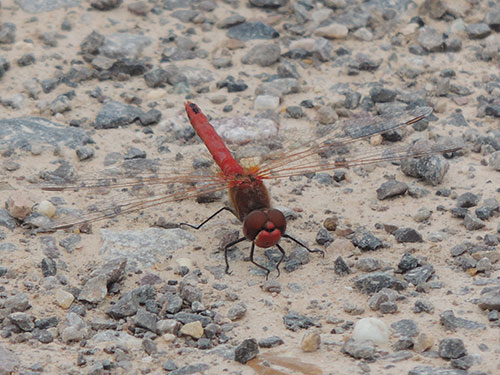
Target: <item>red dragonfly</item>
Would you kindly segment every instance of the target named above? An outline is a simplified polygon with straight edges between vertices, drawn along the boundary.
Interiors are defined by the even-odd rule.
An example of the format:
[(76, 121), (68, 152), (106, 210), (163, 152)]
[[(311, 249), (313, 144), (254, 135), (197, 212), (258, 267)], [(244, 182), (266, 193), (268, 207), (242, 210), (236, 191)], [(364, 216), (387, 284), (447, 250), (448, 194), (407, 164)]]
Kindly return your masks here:
[[(282, 178), (335, 169), (426, 156), (440, 152), (450, 152), (455, 150), (426, 147), (413, 152), (409, 146), (388, 148), (367, 152), (349, 160), (343, 159), (331, 161), (321, 156), (338, 150), (354, 142), (416, 123), (432, 113), (431, 107), (421, 107), (394, 115), (378, 117), (376, 121), (372, 120), (368, 128), (365, 124), (349, 127), (347, 139), (332, 139), (328, 136), (322, 137), (312, 144), (283, 153), (263, 164), (245, 167), (238, 163), (196, 103), (186, 102), (185, 109), (191, 124), (208, 149), (220, 169), (219, 173), (206, 176), (192, 173), (184, 174), (142, 176), (133, 178), (133, 182), (106, 178), (71, 186), (49, 186), (41, 189), (51, 191), (99, 187), (124, 188), (137, 184), (171, 186), (167, 184), (178, 184), (170, 192), (162, 195), (119, 203), (108, 208), (102, 208), (78, 221), (67, 224), (55, 225), (48, 229), (55, 230), (86, 224), (118, 215), (138, 211), (147, 208), (212, 192), (228, 189), (231, 207), (223, 207), (198, 225), (181, 223), (190, 227), (198, 229), (225, 209), (231, 212), (243, 223), (243, 236), (225, 245), (224, 252), (227, 273), (229, 273), (228, 249), (245, 240), (251, 241), (250, 260), (256, 266), (266, 271), (266, 278), (271, 271), (254, 260), (255, 246), (266, 248), (274, 246), (282, 253), (276, 267), (279, 276), (279, 266), (285, 256), (285, 251), (279, 243), (282, 238), (290, 239), (310, 252), (325, 255), (323, 251), (316, 249), (312, 250), (286, 232), (287, 226), (284, 214), (276, 208), (272, 208), (269, 194), (264, 184), (264, 180)], [(192, 186), (202, 181), (203, 186)]]

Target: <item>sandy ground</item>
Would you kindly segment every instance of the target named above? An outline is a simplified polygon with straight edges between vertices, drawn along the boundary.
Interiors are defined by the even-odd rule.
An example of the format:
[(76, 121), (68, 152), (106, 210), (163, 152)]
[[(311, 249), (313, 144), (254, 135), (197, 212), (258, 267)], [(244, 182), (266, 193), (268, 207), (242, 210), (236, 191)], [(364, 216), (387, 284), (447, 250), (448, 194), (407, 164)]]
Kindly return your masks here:
[[(281, 293), (270, 293), (261, 289), (265, 279), (250, 263), (237, 259), (231, 261), (232, 274), (218, 279), (205, 267), (221, 266), (224, 261), (222, 252), (216, 250), (223, 236), (239, 228), (239, 222), (228, 213), (219, 215), (199, 231), (190, 231), (196, 238), (195, 242), (174, 252), (172, 259), (164, 259), (151, 266), (138, 265), (141, 272), (126, 272), (119, 295), (110, 295), (96, 306), (87, 308), (86, 321), (107, 317), (104, 312), (122, 294), (137, 287), (143, 275), (151, 272), (164, 280), (183, 280), (175, 271), (180, 258), (187, 258), (202, 274), (203, 305), (224, 317), (233, 303), (227, 296), (233, 292), (248, 307), (245, 316), (234, 323), (226, 346), (230, 348), (249, 338), (281, 337), (286, 344), (272, 349), (260, 349), (260, 355), (251, 364), (243, 365), (220, 355), (189, 346), (183, 336), (170, 341), (160, 335), (154, 339), (159, 351), (152, 355), (146, 354), (139, 343), (128, 343), (129, 369), (117, 367), (104, 373), (165, 373), (161, 366), (170, 358), (179, 366), (202, 362), (210, 365), (205, 374), (346, 374), (350, 373), (405, 374), (416, 366), (427, 365), (437, 368), (450, 368), (450, 363), (435, 354), (440, 340), (451, 337), (462, 339), (469, 354), (477, 358), (470, 370), (490, 374), (500, 373), (498, 327), (475, 330), (458, 329), (454, 332), (446, 331), (439, 321), (441, 312), (452, 309), (457, 316), (491, 326), (487, 314), (474, 303), (485, 285), (494, 285), (500, 274), (496, 263), (490, 273), (472, 276), (455, 265), (449, 249), (466, 241), (480, 243), (485, 234), (496, 234), (498, 216), (486, 222), (480, 231), (466, 231), (461, 219), (453, 217), (449, 210), (456, 205), (454, 197), (469, 191), (487, 198), (498, 197), (499, 174), (480, 162), (485, 156), (465, 150), (463, 156), (449, 160), (450, 168), (442, 184), (434, 187), (404, 175), (393, 165), (369, 167), (364, 177), (348, 169), (347, 179), (338, 186), (326, 186), (305, 178), (269, 182), (273, 203), (297, 211), (297, 219), (289, 222), (288, 232), (315, 248), (315, 237), (326, 218), (336, 214), (342, 227), (364, 226), (389, 245), (374, 252), (361, 252), (339, 235), (325, 250), (325, 258), (311, 254), (309, 263), (290, 273), (283, 271), (277, 280), (281, 286)], [(36, 175), (41, 170), (54, 169), (53, 161), (62, 158), (71, 162), (82, 176), (102, 170), (105, 156), (111, 152), (125, 153), (132, 146), (145, 150), (151, 159), (160, 158), (162, 172), (171, 173), (171, 161), (179, 151), (183, 155), (182, 166), (188, 169), (204, 147), (200, 144), (167, 143), (171, 153), (159, 154), (155, 141), (174, 124), (189, 126), (182, 110), (186, 95), (175, 93), (170, 85), (163, 89), (149, 89), (141, 77), (121, 82), (92, 80), (83, 82), (76, 88), (71, 111), (53, 116), (46, 110), (40, 111), (40, 102), (51, 99), (71, 89), (63, 85), (36, 100), (28, 98), (20, 109), (0, 107), (2, 118), (41, 116), (66, 125), (71, 119), (89, 119), (81, 126), (94, 140), (95, 157), (79, 163), (73, 149), (63, 148), (56, 151), (44, 145), (40, 156), (18, 150), (5, 159), (19, 163), (21, 168), (12, 172), (2, 169), (0, 177), (22, 191), (35, 203), (58, 194), (82, 209), (97, 201), (95, 192), (48, 193), (15, 181), (15, 177)], [(16, 44), (2, 46), (0, 53), (11, 61), (12, 68), (0, 81), (2, 99), (23, 92), (22, 83), (27, 78), (46, 79), (53, 76), (60, 64), (66, 72), (71, 60), (76, 58), (82, 38), (96, 30), (105, 35), (126, 30), (143, 32), (154, 40), (142, 53), (158, 66), (162, 49), (159, 38), (186, 27), (194, 27), (197, 31), (191, 38), (210, 52), (227, 42), (225, 31), (215, 28), (204, 34), (197, 24), (183, 24), (165, 12), (160, 17), (152, 14), (140, 18), (127, 10), (127, 2), (111, 12), (89, 11), (87, 1), (78, 6), (34, 15), (21, 10), (13, 1), (2, 1), (1, 20), (17, 24)], [(445, 124), (442, 120), (460, 108), (470, 127), (485, 135), (489, 129), (498, 129), (498, 119), (477, 117), (475, 97), (485, 91), (480, 88), (474, 89), (474, 83), (498, 71), (498, 63), (477, 61), (467, 48), (482, 43), (463, 36), (464, 45), (461, 52), (421, 55), (423, 72), (416, 81), (419, 89), (426, 91), (440, 121), (432, 122), (428, 131), (406, 135), (405, 141), (435, 135), (461, 136), (467, 129)], [(278, 111), (307, 99), (321, 98), (324, 104), (341, 100), (329, 90), (334, 83), (345, 82), (364, 95), (368, 95), (369, 84), (380, 80), (385, 86), (404, 92), (413, 90), (393, 72), (417, 59), (403, 47), (385, 50), (380, 46), (390, 45), (390, 36), (398, 34), (396, 28), (373, 42), (360, 41), (351, 36), (331, 42), (383, 58), (383, 64), (377, 71), (351, 76), (345, 75), (345, 68), (327, 62), (319, 65), (298, 64), (302, 88), (300, 93), (284, 96)], [(434, 281), (442, 281), (443, 287), (420, 294), (413, 285), (399, 293), (407, 298), (397, 302), (398, 313), (384, 314), (370, 310), (367, 296), (354, 289), (352, 278), (364, 273), (353, 268), (353, 275), (339, 276), (334, 273), (334, 260), (341, 255), (351, 267), (360, 257), (375, 257), (394, 269), (405, 250), (435, 267)], [(99, 228), (107, 227), (115, 231), (149, 228), (161, 215), (171, 222), (199, 222), (216, 210), (226, 201), (225, 196), (220, 202), (198, 204), (192, 198), (94, 224), (92, 234), (83, 234), (78, 248), (72, 254), (62, 250), (56, 264), (70, 287), (82, 287), (90, 271), (106, 261), (100, 250), (102, 240)], [(0, 263), (10, 271), (0, 279), (2, 299), (20, 292), (27, 292), (32, 308), (26, 312), (38, 318), (56, 316), (62, 321), (68, 312), (55, 303), (54, 291), (65, 286), (49, 287), (41, 274), (40, 263), (44, 256), (39, 236), (19, 227), (13, 230), (1, 229), (6, 235), (3, 241), (15, 244), (18, 250), (1, 255)], [(327, 323), (330, 317), (355, 322), (364, 317), (378, 317), (388, 325), (403, 319), (414, 319), (420, 331), (434, 338), (434, 346), (426, 353), (411, 352), (411, 358), (393, 361), (383, 355), (397, 353), (392, 346), (397, 340), (397, 335), (380, 347), (377, 361), (357, 360), (339, 351), (352, 332), (349, 328), (339, 335), (330, 332), (340, 324)], [(240, 59), (257, 41), (248, 41), (242, 49), (232, 51), (233, 66), (222, 70), (214, 70), (208, 59), (186, 60), (177, 63), (210, 69), (216, 77), (207, 93), (193, 94), (191, 99), (213, 118), (252, 114), (254, 94), (261, 73), (275, 74), (275, 66), (241, 65)], [(22, 342), (14, 336), (0, 338), (0, 345), (15, 352), (20, 362), (18, 373), (33, 373), (34, 364), (40, 363), (44, 373), (87, 374), (93, 364), (101, 360), (117, 361), (103, 349), (110, 343), (92, 344), (91, 348), (80, 343), (65, 343), (58, 338), (45, 345), (32, 338)], [(160, 124), (152, 127), (154, 135), (145, 134), (138, 124), (107, 130), (94, 130), (91, 125), (101, 105), (85, 93), (98, 85), (106, 96), (119, 101), (124, 93), (143, 98), (142, 109), (151, 101), (157, 101), (163, 116)], [(455, 81), (473, 90), (473, 95), (462, 98), (432, 96), (432, 81), (445, 66), (458, 72)], [(388, 176), (430, 190), (430, 195), (417, 199), (407, 195), (384, 201), (377, 200), (376, 190)], [(315, 109), (306, 109), (304, 118), (297, 120), (281, 115), (280, 129), (290, 143), (300, 134), (312, 134), (317, 118)], [(424, 243), (398, 244), (392, 235), (375, 227), (376, 222), (414, 228), (424, 237)], [(241, 3), (236, 12), (250, 19), (264, 20), (281, 31), (287, 15), (261, 11)], [(284, 327), (283, 316), (290, 311), (317, 318), (322, 327), (293, 332)], [(243, 78), (250, 88), (240, 93), (228, 93), (215, 87), (214, 83), (230, 74)], [(312, 330), (320, 332), (322, 344), (314, 353), (303, 353), (300, 340)], [(44, 48), (38, 37), (44, 31), (57, 31), (61, 36), (56, 47)], [(234, 12), (230, 5), (217, 1), (217, 7), (209, 16), (221, 20)], [(429, 300), (435, 308), (432, 314), (412, 312), (418, 298)], [(21, 68), (13, 62), (28, 51), (37, 56), (36, 64)], [(433, 210), (431, 218), (425, 223), (415, 223), (413, 216), (421, 206)], [(77, 354), (92, 348), (100, 348), (92, 355), (86, 354), (87, 365), (77, 366)], [(478, 9), (463, 12), (467, 23), (479, 21), (482, 13)], [(424, 16), (425, 21), (444, 32), (450, 24)], [(59, 27), (65, 18), (73, 24), (72, 31), (61, 32)], [(343, 308), (352, 303), (362, 311), (353, 315)], [(451, 189), (451, 197), (436, 196), (436, 190)], [(216, 283), (228, 284), (228, 289), (220, 291), (213, 288)], [(401, 17), (407, 21), (419, 11), (414, 9)], [(211, 103), (215, 96), (226, 97), (224, 104)], [(59, 241), (69, 235), (63, 231), (52, 234)], [(429, 236), (441, 233), (442, 241), (430, 242)], [(232, 103), (234, 110), (223, 115), (222, 107)], [(416, 40), (414, 33), (404, 36), (406, 44)], [(301, 195), (293, 195), (293, 189), (305, 184)], [(12, 191), (0, 191), (1, 201), (5, 201)], [(242, 243), (237, 248), (246, 254), (250, 244)], [(295, 245), (284, 240), (283, 245), (289, 253)], [(279, 365), (279, 358), (287, 359), (288, 366)], [(403, 29), (407, 23), (403, 21), (397, 28)]]

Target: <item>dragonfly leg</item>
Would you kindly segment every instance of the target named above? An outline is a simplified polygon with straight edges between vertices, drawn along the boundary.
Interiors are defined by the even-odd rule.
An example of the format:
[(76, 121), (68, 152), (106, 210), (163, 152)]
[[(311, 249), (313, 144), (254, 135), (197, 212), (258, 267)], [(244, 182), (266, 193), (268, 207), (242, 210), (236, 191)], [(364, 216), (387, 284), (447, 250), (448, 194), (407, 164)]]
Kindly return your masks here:
[(224, 246), (224, 254), (226, 266), (225, 272), (227, 273), (225, 274), (231, 274), (231, 272), (229, 270), (228, 253), (228, 249), (233, 246), (247, 239), (245, 238), (247, 237), (242, 237), (238, 239), (229, 243)]
[(276, 263), (276, 268), (278, 272), (278, 278), (280, 275), (280, 271), (279, 266), (284, 258), (285, 256), (285, 252), (283, 248), (278, 244), (276, 244), (276, 246), (282, 254), (282, 255), (277, 264)]
[(216, 216), (223, 211), (227, 210), (234, 214), (233, 210), (231, 208), (227, 207), (222, 207), (213, 214), (210, 216), (208, 218), (198, 225), (195, 225), (187, 223), (181, 223), (178, 225), (185, 225), (197, 230), (199, 229), (205, 224)]
[(254, 261), (254, 254), (255, 246), (255, 242), (252, 241), (251, 249), (250, 254), (250, 260), (253, 264), (266, 271), (266, 281), (271, 271), (267, 268), (262, 265), (261, 265)]
[(293, 237), (287, 234), (285, 234), (281, 237), (287, 238), (293, 241), (307, 250), (308, 252), (313, 253), (320, 253), (324, 258), (325, 254), (324, 251), (319, 249), (312, 249), (314, 250), (309, 249), (306, 245), (301, 242)]

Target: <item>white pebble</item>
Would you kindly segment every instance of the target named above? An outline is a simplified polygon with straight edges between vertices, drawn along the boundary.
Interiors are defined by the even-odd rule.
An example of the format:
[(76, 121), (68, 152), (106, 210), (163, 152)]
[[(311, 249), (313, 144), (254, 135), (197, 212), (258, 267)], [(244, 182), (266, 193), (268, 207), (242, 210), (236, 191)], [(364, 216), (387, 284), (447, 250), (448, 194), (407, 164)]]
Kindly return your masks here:
[(55, 215), (56, 211), (56, 207), (49, 201), (48, 200), (44, 200), (40, 202), (36, 208), (37, 212), (51, 218)]
[(370, 340), (377, 344), (383, 344), (388, 342), (390, 333), (388, 326), (381, 320), (376, 318), (363, 318), (358, 321), (355, 326), (353, 331), (352, 338), (356, 341), (361, 342)]

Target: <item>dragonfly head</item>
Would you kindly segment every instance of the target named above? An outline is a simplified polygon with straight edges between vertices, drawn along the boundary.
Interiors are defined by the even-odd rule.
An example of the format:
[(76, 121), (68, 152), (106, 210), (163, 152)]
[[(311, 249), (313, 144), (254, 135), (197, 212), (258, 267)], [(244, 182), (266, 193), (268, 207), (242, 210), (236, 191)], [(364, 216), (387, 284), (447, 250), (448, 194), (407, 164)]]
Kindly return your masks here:
[(243, 224), (243, 232), (246, 238), (251, 241), (255, 241), (256, 245), (262, 248), (267, 248), (276, 245), (280, 240), (286, 229), (286, 219), (282, 212), (276, 209), (267, 209), (263, 210), (255, 210), (249, 213), (245, 218)]

